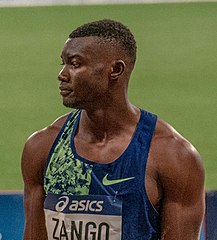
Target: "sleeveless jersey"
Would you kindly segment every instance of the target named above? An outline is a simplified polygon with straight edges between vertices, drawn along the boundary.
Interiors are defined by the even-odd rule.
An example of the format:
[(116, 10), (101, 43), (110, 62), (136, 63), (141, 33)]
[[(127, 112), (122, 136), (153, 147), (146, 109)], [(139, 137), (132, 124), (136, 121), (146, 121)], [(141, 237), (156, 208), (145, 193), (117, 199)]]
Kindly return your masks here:
[(157, 120), (156, 116), (141, 109), (140, 119), (131, 141), (126, 149), (119, 158), (112, 162), (107, 164), (102, 164), (91, 161), (78, 155), (74, 145), (74, 137), (80, 117), (81, 111), (77, 110), (70, 113), (66, 121), (58, 135), (51, 149), (44, 174), (44, 187), (46, 195), (44, 206), (48, 239), (87, 240), (155, 240), (159, 239), (160, 225), (160, 216), (154, 208), (148, 198), (145, 187), (146, 166), (151, 142)]

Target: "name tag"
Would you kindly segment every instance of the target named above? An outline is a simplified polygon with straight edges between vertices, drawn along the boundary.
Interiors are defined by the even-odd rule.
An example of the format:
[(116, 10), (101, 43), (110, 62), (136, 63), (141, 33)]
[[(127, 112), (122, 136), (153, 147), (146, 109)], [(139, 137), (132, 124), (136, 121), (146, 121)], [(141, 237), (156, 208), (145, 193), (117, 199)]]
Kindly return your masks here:
[(94, 195), (68, 196), (49, 193), (48, 194), (45, 200), (44, 207), (47, 231), (48, 233), (48, 239), (71, 240), (121, 240), (122, 224), (122, 201), (112, 196)]

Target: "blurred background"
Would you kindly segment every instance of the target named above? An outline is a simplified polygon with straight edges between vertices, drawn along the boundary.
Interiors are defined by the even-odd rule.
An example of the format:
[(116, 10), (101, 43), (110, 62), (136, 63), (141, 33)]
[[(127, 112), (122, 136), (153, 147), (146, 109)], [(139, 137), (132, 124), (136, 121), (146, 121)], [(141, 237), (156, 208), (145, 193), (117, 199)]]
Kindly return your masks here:
[(206, 224), (202, 225), (200, 240), (208, 239), (212, 240), (217, 239), (216, 221), (217, 195), (217, 188), (217, 165), (216, 161), (217, 151), (217, 31), (217, 1), (163, 0), (0, 0), (0, 116), (1, 121), (0, 132), (1, 136), (0, 141), (0, 207), (0, 240), (18, 240), (22, 239), (24, 223), (23, 200), (23, 185), (20, 161), (23, 147), (27, 138), (34, 132), (51, 124), (56, 118), (71, 110), (64, 107), (58, 89), (57, 75), (61, 68), (61, 61), (60, 56), (64, 42), (72, 30), (82, 24), (104, 18), (108, 18), (120, 21), (129, 27), (137, 39), (138, 53), (136, 65), (129, 85), (129, 97), (132, 103), (154, 113), (171, 124), (195, 146), (201, 154), (206, 172), (206, 188), (207, 192)]
[[(217, 45), (217, 2), (200, 2), (170, 3), (153, 3), (146, 4), (133, 2), (134, 4), (123, 4), (127, 1), (115, 1), (116, 4), (101, 4), (103, 1), (90, 1), (88, 5), (85, 1), (60, 1), (66, 6), (28, 6), (12, 7), (16, 5), (21, 5), (26, 1), (8, 1), (0, 0), (0, 102), (1, 126), (0, 151), (1, 155), (0, 176), (0, 190), (13, 189), (22, 190), (23, 186), (20, 167), (20, 160), (23, 146), (28, 136), (34, 132), (49, 125), (58, 117), (71, 110), (63, 106), (58, 90), (57, 75), (61, 68), (61, 61), (60, 56), (63, 45), (69, 34), (74, 28), (84, 23), (104, 18), (109, 18), (120, 21), (129, 27), (137, 39), (138, 53), (137, 63), (130, 81), (129, 92), (130, 100), (136, 105), (154, 113), (171, 124), (195, 146), (201, 154), (206, 171), (206, 190), (217, 189), (217, 165), (216, 161), (217, 151)], [(28, 1), (27, 5), (37, 5), (36, 1)], [(44, 5), (46, 1), (38, 1), (39, 5)], [(56, 1), (50, 1), (53, 5)]]

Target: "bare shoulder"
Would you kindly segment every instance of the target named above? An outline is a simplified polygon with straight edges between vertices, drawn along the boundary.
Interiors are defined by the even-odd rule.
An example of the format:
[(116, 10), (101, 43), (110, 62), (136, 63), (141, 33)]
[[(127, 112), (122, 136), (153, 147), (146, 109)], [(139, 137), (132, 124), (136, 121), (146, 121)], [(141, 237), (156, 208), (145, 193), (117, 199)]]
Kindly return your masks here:
[(38, 151), (40, 148), (40, 151), (50, 146), (54, 141), (67, 118), (68, 114), (64, 115), (55, 120), (52, 124), (47, 127), (35, 132), (28, 138), (26, 143), (24, 149), (27, 148), (32, 151)]
[(148, 193), (152, 198), (154, 203), (160, 200), (161, 212), (161, 239), (199, 239), (199, 233), (205, 207), (204, 174), (204, 170), (201, 158), (199, 154), (192, 144), (182, 136), (171, 126), (167, 123), (159, 119), (157, 123), (151, 146), (149, 158), (149, 165), (150, 179), (154, 179), (155, 181), (148, 180), (152, 183), (152, 189), (155, 189), (155, 195), (151, 194), (150, 186), (148, 189)]
[(40, 175), (43, 173), (43, 170), (51, 148), (58, 134), (67, 118), (68, 114), (67, 114), (60, 117), (54, 121), (51, 125), (32, 134), (27, 140), (24, 147), (22, 157), (22, 170), (24, 177), (24, 181), (25, 179), (25, 173), (31, 172), (31, 170), (37, 170)]
[(198, 166), (202, 165), (201, 157), (200, 156), (198, 152), (192, 144), (173, 128), (171, 125), (160, 119), (159, 118), (156, 128), (153, 140), (154, 140), (154, 145), (156, 149), (157, 146), (156, 152), (157, 148), (162, 157), (167, 157), (168, 161), (162, 161), (166, 164), (175, 164), (187, 166), (194, 164), (198, 165)]
[(169, 188), (171, 195), (172, 193), (174, 197), (176, 191), (181, 191), (187, 189), (190, 191), (194, 191), (195, 195), (199, 192), (203, 191), (204, 179), (204, 170), (201, 158), (198, 152), (193, 145), (180, 134), (171, 126), (163, 120), (159, 119), (157, 123), (155, 132), (152, 143), (151, 150), (151, 155), (154, 162), (154, 166), (156, 170), (162, 186), (164, 190)]

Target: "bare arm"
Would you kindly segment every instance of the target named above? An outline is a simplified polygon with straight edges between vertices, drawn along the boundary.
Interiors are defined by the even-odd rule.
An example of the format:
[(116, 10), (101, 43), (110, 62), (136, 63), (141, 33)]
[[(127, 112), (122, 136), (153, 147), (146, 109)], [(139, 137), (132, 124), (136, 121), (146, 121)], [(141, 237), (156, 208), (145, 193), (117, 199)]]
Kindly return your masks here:
[(163, 204), (161, 225), (162, 229), (161, 240), (199, 240), (199, 234), (205, 206), (204, 181), (204, 171), (201, 162), (200, 156), (190, 143), (182, 140), (171, 140), (174, 142), (171, 144), (172, 150), (168, 156), (170, 166), (164, 165), (160, 177), (163, 189)]
[(200, 156), (194, 147), (173, 128), (165, 122), (159, 119), (155, 131), (149, 155), (149, 160), (147, 166), (147, 170), (146, 187), (149, 198), (154, 206), (160, 206), (161, 226), (161, 240), (198, 240), (205, 207), (204, 174), (202, 163)]
[(44, 206), (45, 194), (43, 184), (43, 174), (47, 159), (52, 145), (66, 118), (66, 115), (65, 115), (54, 122), (51, 126), (33, 134), (27, 141), (24, 148), (22, 156), (22, 171), (24, 183), (24, 201), (25, 219), (25, 223), (24, 240), (47, 240), (47, 233), (45, 223)]
[(24, 198), (25, 220), (26, 220), (25, 225), (24, 240), (30, 239), (35, 240), (43, 240), (47, 239), (43, 206), (45, 195), (43, 188), (43, 172), (44, 166), (46, 159), (45, 148), (43, 151), (42, 147), (43, 140), (43, 133), (37, 133), (30, 138), (25, 145), (23, 152), (22, 159), (22, 169), (24, 184)]

